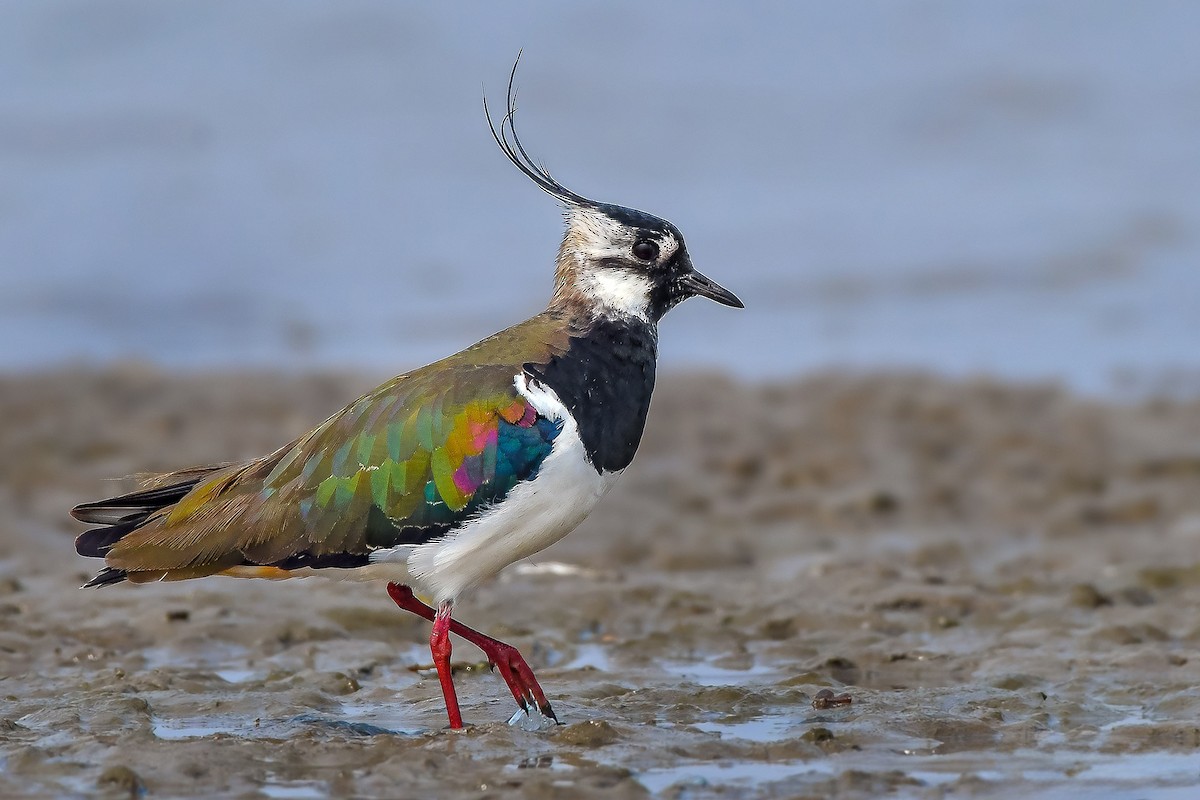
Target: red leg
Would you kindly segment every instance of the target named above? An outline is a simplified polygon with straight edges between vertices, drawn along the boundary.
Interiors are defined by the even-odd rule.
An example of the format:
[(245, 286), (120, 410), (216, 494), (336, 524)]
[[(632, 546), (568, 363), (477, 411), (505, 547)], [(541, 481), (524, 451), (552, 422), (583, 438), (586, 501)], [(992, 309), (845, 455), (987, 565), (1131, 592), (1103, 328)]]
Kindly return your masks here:
[(443, 693), (451, 729), (461, 729), (463, 725), (462, 719), (451, 672), (450, 659), (452, 648), (449, 637), (451, 622), (451, 607), (448, 603), (440, 606), (435, 616), (430, 639), (430, 646), (435, 666), (437, 670)]
[[(532, 703), (545, 717), (558, 722), (552, 708), (531, 669), (516, 648), (485, 635), (450, 618), (447, 629), (483, 650), (490, 664), (499, 672), (509, 687), (519, 707), (528, 713)], [(432, 608), (418, 600), (408, 586), (392, 583), (388, 583), (387, 588), (389, 595), (400, 608), (434, 622), (437, 615)]]

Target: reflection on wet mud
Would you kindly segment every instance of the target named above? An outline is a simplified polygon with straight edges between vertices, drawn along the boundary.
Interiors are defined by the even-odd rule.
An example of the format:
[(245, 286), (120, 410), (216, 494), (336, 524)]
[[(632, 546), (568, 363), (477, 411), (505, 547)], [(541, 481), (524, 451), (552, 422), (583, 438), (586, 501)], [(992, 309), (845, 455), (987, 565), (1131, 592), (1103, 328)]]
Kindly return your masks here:
[[(454, 651), (467, 730), (450, 733), (428, 660), (427, 627), (394, 611), (380, 587), (313, 580), (274, 583), (220, 579), (85, 592), (62, 509), (106, 486), (101, 478), (165, 459), (193, 463), (268, 448), (353, 391), (355, 378), (180, 378), (138, 371), (0, 378), (2, 513), (0, 523), (0, 795), (52, 797), (144, 789), (149, 796), (392, 796), (399, 785), (414, 794), (460, 797), (515, 790), (531, 796), (838, 797), (1121, 793), (1154, 800), (1187, 796), (1197, 788), (1200, 607), (1198, 459), (1200, 403), (1102, 404), (1049, 388), (949, 382), (921, 376), (815, 377), (802, 382), (755, 387), (706, 377), (664, 379), (641, 457), (596, 516), (545, 556), (554, 568), (512, 570), (459, 604), (463, 620), (513, 640), (531, 660), (565, 725), (549, 726), (517, 714), (505, 687), (468, 645)], [(178, 408), (219, 408), (178, 427)], [(55, 401), (74, 392), (93, 398), (88, 406)]]

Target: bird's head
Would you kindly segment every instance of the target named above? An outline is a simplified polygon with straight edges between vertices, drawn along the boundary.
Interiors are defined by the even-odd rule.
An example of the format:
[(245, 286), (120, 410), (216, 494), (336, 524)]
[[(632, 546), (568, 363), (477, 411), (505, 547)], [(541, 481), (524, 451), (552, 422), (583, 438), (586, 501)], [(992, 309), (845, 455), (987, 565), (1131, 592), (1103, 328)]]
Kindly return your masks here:
[(673, 306), (693, 296), (704, 296), (731, 307), (745, 307), (734, 294), (694, 269), (681, 232), (670, 222), (642, 211), (590, 200), (564, 187), (528, 155), (515, 130), (515, 63), (508, 87), (506, 114), (496, 127), (484, 103), (491, 131), (502, 152), (534, 183), (564, 204), (567, 228), (558, 256), (555, 292), (551, 305), (590, 315), (635, 317), (655, 324)]

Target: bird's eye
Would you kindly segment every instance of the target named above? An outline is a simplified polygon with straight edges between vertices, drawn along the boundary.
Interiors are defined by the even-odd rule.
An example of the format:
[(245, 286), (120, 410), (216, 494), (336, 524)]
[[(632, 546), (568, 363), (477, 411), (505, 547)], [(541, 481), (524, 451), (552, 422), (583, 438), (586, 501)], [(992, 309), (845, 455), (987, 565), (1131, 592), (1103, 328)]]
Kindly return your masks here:
[(654, 241), (643, 239), (638, 241), (633, 245), (632, 252), (634, 257), (644, 262), (652, 262), (658, 257), (659, 251), (659, 247)]

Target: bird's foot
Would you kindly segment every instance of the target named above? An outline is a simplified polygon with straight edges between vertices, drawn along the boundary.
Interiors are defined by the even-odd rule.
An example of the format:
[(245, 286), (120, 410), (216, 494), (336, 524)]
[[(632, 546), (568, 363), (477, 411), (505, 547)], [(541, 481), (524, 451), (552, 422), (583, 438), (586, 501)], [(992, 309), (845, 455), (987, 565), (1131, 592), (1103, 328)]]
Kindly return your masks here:
[(530, 716), (536, 713), (558, 725), (560, 723), (532, 670), (518, 650), (512, 646), (488, 636), (472, 631), (478, 638), (469, 637), (455, 631), (474, 644), (483, 651), (492, 667), (498, 671), (509, 687), (521, 711)]
[(561, 724), (554, 720), (541, 714), (534, 705), (527, 709), (519, 709), (506, 721), (509, 726), (516, 727), (529, 732), (537, 732), (550, 730)]
[[(556, 724), (560, 723), (530, 667), (516, 648), (464, 625), (447, 614), (448, 630), (476, 646), (483, 651), (490, 665), (498, 671), (508, 686), (521, 710), (509, 722), (515, 721), (523, 713), (531, 719), (536, 714)], [(402, 609), (434, 622), (437, 629), (436, 611), (416, 598), (409, 586), (389, 582), (386, 589), (394, 602)], [(446, 679), (442, 679), (448, 707), (453, 703), (457, 711), (457, 705), (446, 690)], [(439, 638), (438, 647), (446, 647), (447, 671), (449, 654), (448, 643), (443, 644)], [(455, 716), (451, 713), (451, 723), (453, 727)], [(435, 651), (434, 657), (437, 664), (438, 655)]]

